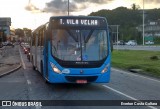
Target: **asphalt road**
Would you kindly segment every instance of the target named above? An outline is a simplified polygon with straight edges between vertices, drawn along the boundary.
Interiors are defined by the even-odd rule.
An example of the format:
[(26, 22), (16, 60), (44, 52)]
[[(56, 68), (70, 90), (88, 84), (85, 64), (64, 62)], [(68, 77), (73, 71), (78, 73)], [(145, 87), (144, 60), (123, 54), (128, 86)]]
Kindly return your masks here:
[(160, 51), (160, 46), (135, 46), (121, 45), (117, 45), (119, 46), (115, 45), (112, 47), (116, 50), (140, 50), (153, 51)]
[[(115, 69), (112, 68), (111, 76), (111, 80), (110, 83), (104, 84), (90, 84), (86, 85), (66, 84), (46, 84), (39, 72), (32, 70), (32, 66), (31, 64), (27, 59), (25, 54), (21, 53), (22, 63), (23, 61), (23, 67), (19, 70), (15, 72), (1, 78), (0, 79), (0, 100), (160, 100), (160, 80), (136, 74), (130, 73)], [(160, 107), (148, 106), (43, 106), (41, 107), (0, 107), (0, 108), (5, 109), (52, 109), (87, 109), (91, 109), (89, 108), (96, 109), (156, 109), (160, 108)]]

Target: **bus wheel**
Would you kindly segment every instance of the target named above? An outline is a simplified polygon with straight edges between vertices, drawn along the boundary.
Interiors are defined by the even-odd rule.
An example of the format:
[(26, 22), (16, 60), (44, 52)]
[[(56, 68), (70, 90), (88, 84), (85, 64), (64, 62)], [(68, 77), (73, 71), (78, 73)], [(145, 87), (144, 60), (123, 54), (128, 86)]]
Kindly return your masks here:
[(51, 84), (46, 78), (45, 81), (46, 84)]
[(33, 57), (32, 55), (32, 60), (33, 70), (36, 70), (36, 66), (35, 68), (34, 63)]
[(33, 70), (36, 70), (36, 68), (33, 64)]

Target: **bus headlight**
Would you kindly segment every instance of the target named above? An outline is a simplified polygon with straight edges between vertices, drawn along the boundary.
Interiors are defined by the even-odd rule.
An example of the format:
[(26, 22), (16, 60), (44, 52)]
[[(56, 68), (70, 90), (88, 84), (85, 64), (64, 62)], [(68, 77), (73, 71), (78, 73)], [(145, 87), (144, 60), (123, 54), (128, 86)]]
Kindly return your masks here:
[(59, 74), (62, 72), (55, 66), (57, 65), (54, 65), (51, 61), (50, 63), (53, 71)]
[(101, 72), (102, 73), (103, 73), (107, 72), (110, 66), (110, 64), (107, 64)]

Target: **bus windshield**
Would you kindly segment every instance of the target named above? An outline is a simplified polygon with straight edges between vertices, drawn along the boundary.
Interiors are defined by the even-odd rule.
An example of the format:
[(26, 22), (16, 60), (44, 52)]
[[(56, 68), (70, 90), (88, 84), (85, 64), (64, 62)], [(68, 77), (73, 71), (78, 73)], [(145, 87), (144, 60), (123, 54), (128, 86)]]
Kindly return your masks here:
[(108, 51), (107, 34), (106, 30), (96, 29), (85, 30), (67, 29), (53, 29), (52, 32), (52, 39), (51, 37), (52, 43), (52, 55), (57, 58), (63, 61), (99, 61), (103, 59), (108, 55)]

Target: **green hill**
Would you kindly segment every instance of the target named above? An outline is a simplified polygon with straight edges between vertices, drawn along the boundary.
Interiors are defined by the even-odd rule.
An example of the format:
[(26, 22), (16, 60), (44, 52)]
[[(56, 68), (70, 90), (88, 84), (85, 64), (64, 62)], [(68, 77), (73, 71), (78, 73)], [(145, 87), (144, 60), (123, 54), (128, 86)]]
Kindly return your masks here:
[[(137, 26), (142, 25), (142, 10), (136, 9), (129, 9), (125, 7), (118, 7), (118, 8), (111, 10), (100, 10), (96, 12), (92, 12), (89, 16), (101, 16), (106, 17), (109, 25), (120, 25), (119, 32), (119, 39), (126, 41), (130, 39), (134, 39), (138, 41), (140, 44), (142, 41), (142, 37), (141, 33), (138, 32), (136, 28)], [(145, 10), (145, 23), (147, 23), (149, 21), (154, 21), (160, 19), (160, 9), (148, 9), (150, 10)]]

